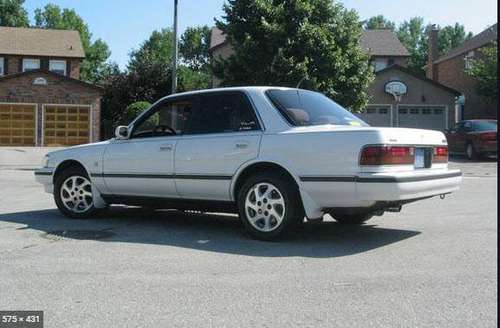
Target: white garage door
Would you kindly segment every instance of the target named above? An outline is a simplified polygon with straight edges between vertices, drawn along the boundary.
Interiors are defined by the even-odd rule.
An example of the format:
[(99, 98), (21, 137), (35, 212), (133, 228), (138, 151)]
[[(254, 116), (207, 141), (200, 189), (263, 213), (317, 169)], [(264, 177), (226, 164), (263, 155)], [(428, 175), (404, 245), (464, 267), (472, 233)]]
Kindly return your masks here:
[(446, 129), (446, 113), (445, 106), (404, 106), (400, 105), (398, 109), (398, 118), (399, 126), (402, 127), (436, 130), (442, 131)]
[(362, 113), (358, 113), (357, 116), (367, 123), (372, 126), (381, 127), (391, 127), (391, 105), (378, 105), (380, 106), (373, 105), (369, 105)]

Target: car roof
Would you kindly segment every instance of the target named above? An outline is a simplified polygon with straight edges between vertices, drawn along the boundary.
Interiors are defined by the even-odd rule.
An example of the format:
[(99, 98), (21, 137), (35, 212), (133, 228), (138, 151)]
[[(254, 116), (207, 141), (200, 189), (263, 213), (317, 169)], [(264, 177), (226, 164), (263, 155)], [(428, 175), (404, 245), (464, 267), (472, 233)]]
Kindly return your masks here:
[(216, 92), (245, 91), (250, 91), (255, 90), (260, 91), (264, 91), (272, 89), (287, 90), (301, 90), (301, 89), (285, 87), (275, 86), (240, 86), (238, 87), (227, 87), (221, 88), (203, 89), (184, 92), (172, 94), (165, 97), (163, 99), (178, 97), (185, 96), (200, 94)]

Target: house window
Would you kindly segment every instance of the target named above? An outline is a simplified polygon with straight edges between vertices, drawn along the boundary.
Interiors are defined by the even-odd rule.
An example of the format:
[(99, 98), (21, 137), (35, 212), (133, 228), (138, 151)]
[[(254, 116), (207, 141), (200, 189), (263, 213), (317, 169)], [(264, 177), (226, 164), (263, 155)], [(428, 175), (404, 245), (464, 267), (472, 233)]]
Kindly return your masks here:
[(464, 59), (465, 63), (465, 68), (467, 69), (471, 69), (473, 64), (474, 58), (474, 51), (469, 51), (467, 55), (466, 55)]
[(62, 60), (50, 60), (49, 63), (49, 70), (52, 72), (63, 75), (66, 75), (66, 61)]
[(4, 69), (4, 58), (2, 57), (0, 57), (0, 76), (4, 75), (5, 74)]
[(395, 59), (391, 58), (388, 60), (388, 64), (389, 66), (394, 65), (394, 60)]
[(379, 114), (387, 114), (388, 113), (388, 109), (386, 108), (380, 108), (379, 110)]
[(372, 64), (374, 67), (375, 72), (377, 72), (381, 70), (386, 68), (387, 66), (387, 60), (384, 58), (377, 58), (379, 59), (374, 59), (372, 62)]
[(23, 59), (23, 72), (25, 72), (40, 69), (40, 60), (38, 59)]
[(367, 108), (366, 111), (367, 114), (375, 114), (376, 112), (376, 108)]
[(422, 110), (422, 114), (427, 115), (431, 114), (431, 109), (427, 108), (423, 108)]

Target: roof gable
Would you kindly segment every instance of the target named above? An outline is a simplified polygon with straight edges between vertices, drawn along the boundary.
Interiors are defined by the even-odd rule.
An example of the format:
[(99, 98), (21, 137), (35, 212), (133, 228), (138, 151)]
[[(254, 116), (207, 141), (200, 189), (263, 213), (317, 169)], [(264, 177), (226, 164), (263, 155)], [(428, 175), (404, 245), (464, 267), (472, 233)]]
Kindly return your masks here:
[(0, 54), (9, 55), (40, 56), (75, 58), (84, 58), (85, 55), (79, 32), (71, 30), (62, 30), (30, 28), (0, 27)]
[(2, 76), (0, 78), (0, 83), (2, 83), (9, 80), (31, 75), (35, 77), (39, 77), (41, 75), (51, 76), (52, 78), (56, 78), (60, 80), (64, 80), (69, 82), (78, 84), (91, 89), (94, 89), (100, 92), (103, 92), (103, 88), (97, 85), (93, 84), (66, 76), (52, 72), (48, 70), (43, 69), (34, 70)]
[(434, 63), (438, 63), (455, 57), (473, 50), (484, 46), (492, 42), (497, 40), (497, 24), (495, 24), (465, 42), (461, 45), (451, 50), (445, 55), (437, 59)]
[(385, 69), (379, 70), (374, 74), (379, 75), (388, 71), (393, 70), (398, 70), (404, 73), (422, 81), (429, 83), (450, 93), (455, 95), (456, 96), (460, 96), (461, 94), (462, 93), (454, 89), (444, 85), (438, 82), (428, 78), (424, 76), (419, 75), (415, 73), (411, 70), (405, 67), (396, 64), (386, 67)]

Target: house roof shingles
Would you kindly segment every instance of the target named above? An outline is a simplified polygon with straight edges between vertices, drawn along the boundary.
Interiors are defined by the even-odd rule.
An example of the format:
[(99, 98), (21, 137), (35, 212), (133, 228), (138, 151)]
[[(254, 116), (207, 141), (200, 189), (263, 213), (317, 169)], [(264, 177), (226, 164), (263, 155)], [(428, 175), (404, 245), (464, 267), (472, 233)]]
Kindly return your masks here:
[(9, 55), (40, 56), (75, 58), (84, 58), (85, 55), (79, 32), (71, 30), (62, 30), (30, 28), (0, 27), (0, 54)]
[(377, 29), (375, 30), (365, 30), (362, 35), (361, 40), (361, 45), (362, 49), (372, 56), (410, 56), (409, 52), (399, 40), (396, 35), (392, 30), (386, 29)]
[(442, 56), (433, 62), (436, 64), (447, 60), (468, 52), (486, 45), (492, 42), (497, 40), (497, 24), (495, 24), (490, 27), (468, 40), (461, 45), (449, 51), (446, 55)]
[[(377, 30), (366, 30), (364, 31), (360, 41), (362, 49), (372, 56), (408, 56), (410, 55), (408, 51), (399, 40), (393, 31), (386, 29), (381, 29)], [(222, 31), (216, 27), (212, 27), (211, 40), (210, 48), (213, 49), (226, 43), (226, 38)]]
[(212, 49), (221, 45), (225, 43), (226, 41), (226, 37), (220, 29), (216, 27), (213, 27), (211, 31), (210, 49)]

